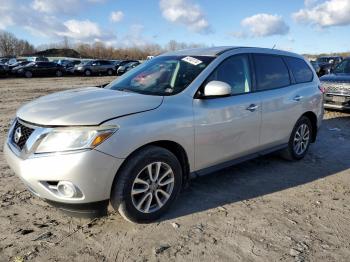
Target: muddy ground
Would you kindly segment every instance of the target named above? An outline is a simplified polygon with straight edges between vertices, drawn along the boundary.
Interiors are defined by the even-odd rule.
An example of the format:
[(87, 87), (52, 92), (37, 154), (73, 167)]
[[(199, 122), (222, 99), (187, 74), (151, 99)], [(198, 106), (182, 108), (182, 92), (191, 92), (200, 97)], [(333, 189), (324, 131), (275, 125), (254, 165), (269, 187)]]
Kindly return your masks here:
[(306, 158), (299, 162), (287, 162), (274, 155), (259, 158), (213, 174), (193, 180), (189, 188), (185, 189), (181, 196), (168, 215), (156, 223), (145, 225), (137, 225), (126, 222), (116, 213), (112, 212), (106, 217), (92, 221), (68, 217), (39, 199), (31, 195), (5, 163), (2, 148), (10, 119), (21, 104), (40, 96), (64, 89), (108, 83), (113, 78), (103, 77), (82, 78), (78, 77), (61, 78), (0, 79), (0, 254), (0, 261), (194, 261), (350, 261), (350, 113), (327, 112), (316, 144), (312, 145)]

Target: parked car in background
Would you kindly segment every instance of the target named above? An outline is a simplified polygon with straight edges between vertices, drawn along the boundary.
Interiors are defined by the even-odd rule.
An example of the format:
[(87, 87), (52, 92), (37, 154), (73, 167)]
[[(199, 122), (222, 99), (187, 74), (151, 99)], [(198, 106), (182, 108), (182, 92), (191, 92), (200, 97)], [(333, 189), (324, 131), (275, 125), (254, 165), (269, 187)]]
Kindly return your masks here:
[(12, 70), (14, 74), (28, 78), (30, 78), (34, 76), (55, 76), (59, 77), (63, 76), (63, 75), (65, 71), (64, 67), (53, 62), (32, 62), (28, 64)]
[(350, 57), (342, 61), (335, 69), (331, 71), (331, 74), (325, 75), (320, 78), (323, 88), (325, 88), (324, 101), (324, 107), (329, 109), (350, 110)]
[(0, 64), (0, 77), (6, 77), (9, 73), (9, 69), (8, 65), (2, 64)]
[(321, 67), (319, 65), (317, 61), (310, 61), (310, 62), (314, 69), (317, 75), (320, 76)]
[(123, 60), (110, 60), (110, 62), (114, 64), (115, 68), (115, 71), (117, 71), (118, 67), (122, 61)]
[(74, 67), (74, 73), (77, 74), (81, 74), (87, 76), (105, 74), (109, 75), (113, 75), (115, 72), (115, 65), (111, 62), (107, 60), (95, 60), (79, 64)]
[(121, 66), (123, 66), (131, 62), (138, 62), (138, 60), (120, 60), (120, 61), (116, 68), (116, 73), (117, 71), (117, 69)]
[(0, 60), (0, 64), (10, 65), (16, 63), (17, 61), (17, 59), (13, 57), (7, 57), (5, 58), (1, 58)]
[(69, 74), (74, 74), (74, 67), (77, 65), (81, 64), (81, 61), (79, 60), (69, 60), (63, 63), (60, 64), (65, 68), (65, 72)]
[(307, 154), (310, 144), (314, 142), (323, 117), (323, 98), (318, 77), (303, 57), (289, 52), (270, 49), (230, 47), (214, 47), (166, 53), (151, 59), (103, 88), (95, 87), (66, 91), (40, 98), (24, 105), (17, 111), (15, 120), (10, 128), (3, 152), (10, 166), (33, 194), (66, 211), (82, 213), (94, 216), (105, 213), (109, 202), (127, 220), (137, 222), (154, 221), (167, 211), (191, 176), (202, 175), (239, 162), (279, 150), (288, 160), (300, 160)]
[(27, 60), (33, 62), (49, 62), (49, 59), (46, 57), (38, 56), (40, 57), (27, 57)]
[(140, 62), (138, 61), (133, 61), (135, 62), (130, 62), (126, 64), (119, 66), (117, 71), (117, 75), (121, 75), (134, 68), (139, 65), (140, 65)]
[(320, 57), (316, 60), (320, 68), (319, 76), (322, 76), (326, 74), (329, 74), (331, 70), (335, 68), (342, 60), (342, 57), (338, 56), (322, 56), (324, 57)]
[(11, 72), (14, 68), (26, 65), (32, 62), (28, 61), (24, 60), (26, 61), (17, 61), (16, 63), (9, 65), (9, 69)]

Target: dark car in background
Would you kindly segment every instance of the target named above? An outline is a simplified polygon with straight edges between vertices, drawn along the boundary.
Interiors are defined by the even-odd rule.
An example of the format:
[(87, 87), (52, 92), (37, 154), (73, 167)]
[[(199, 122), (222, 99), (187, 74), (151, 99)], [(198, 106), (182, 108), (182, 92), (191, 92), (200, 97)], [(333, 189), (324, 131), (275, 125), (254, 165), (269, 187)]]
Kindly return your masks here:
[(124, 66), (129, 63), (132, 62), (140, 62), (137, 60), (132, 60), (129, 59), (125, 60), (119, 60), (121, 61), (117, 64), (116, 68), (116, 72), (120, 66)]
[(25, 66), (26, 65), (32, 62), (26, 60), (24, 61), (17, 61), (16, 63), (9, 65), (9, 69), (10, 71), (17, 67)]
[(310, 61), (311, 64), (318, 76), (320, 76), (321, 67), (319, 65), (317, 61)]
[(93, 60), (88, 62), (79, 64), (74, 67), (74, 73), (77, 74), (81, 74), (87, 76), (95, 75), (99, 75), (103, 74), (112, 75), (116, 72), (115, 67), (115, 66), (111, 61), (107, 60)]
[(74, 67), (77, 65), (81, 64), (81, 61), (79, 60), (64, 60), (63, 62), (57, 63), (61, 65), (65, 68), (65, 72), (69, 74), (74, 74)]
[(46, 57), (40, 56), (37, 56), (33, 57), (27, 57), (27, 60), (33, 62), (49, 62), (49, 59)]
[(325, 90), (324, 99), (324, 107), (326, 108), (344, 110), (350, 110), (350, 57), (342, 61), (335, 69), (331, 71), (331, 74), (325, 75), (320, 78), (322, 86)]
[(122, 61), (123, 60), (110, 60), (111, 64), (112, 62), (115, 67), (115, 70), (116, 72), (119, 66)]
[(134, 62), (130, 62), (123, 65), (120, 65), (117, 70), (117, 75), (121, 75), (134, 68), (140, 64), (140, 62), (138, 61), (132, 61)]
[(17, 61), (18, 60), (14, 57), (2, 57), (4, 58), (0, 58), (0, 64), (10, 65), (16, 63)]
[(64, 67), (56, 63), (52, 62), (33, 62), (24, 66), (16, 68), (13, 71), (16, 75), (23, 76), (27, 78), (31, 78), (33, 76), (55, 76), (59, 77), (63, 76), (63, 75), (65, 71)]
[(0, 64), (0, 77), (5, 77), (7, 76), (9, 72), (9, 68), (8, 66), (4, 64)]
[(320, 68), (319, 76), (324, 76), (322, 75), (328, 74), (342, 61), (342, 57), (338, 56), (321, 56), (323, 57), (319, 57), (316, 61), (318, 65)]

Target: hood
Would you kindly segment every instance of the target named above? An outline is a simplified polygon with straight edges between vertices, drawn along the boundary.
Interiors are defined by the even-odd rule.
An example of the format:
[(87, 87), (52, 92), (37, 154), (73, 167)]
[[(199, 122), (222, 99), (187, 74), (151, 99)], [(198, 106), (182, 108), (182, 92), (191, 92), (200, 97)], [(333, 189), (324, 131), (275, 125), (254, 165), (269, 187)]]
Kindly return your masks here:
[(160, 106), (163, 100), (163, 96), (155, 96), (138, 94), (94, 87), (86, 88), (65, 91), (56, 93), (42, 97), (22, 106), (17, 112), (17, 117), (25, 121), (40, 125), (53, 126), (95, 125), (99, 125), (102, 122), (109, 119), (151, 110)]
[(338, 74), (331, 74), (325, 75), (320, 78), (321, 81), (325, 81), (334, 82), (332, 81), (339, 82), (350, 82), (350, 74), (347, 74), (342, 73)]

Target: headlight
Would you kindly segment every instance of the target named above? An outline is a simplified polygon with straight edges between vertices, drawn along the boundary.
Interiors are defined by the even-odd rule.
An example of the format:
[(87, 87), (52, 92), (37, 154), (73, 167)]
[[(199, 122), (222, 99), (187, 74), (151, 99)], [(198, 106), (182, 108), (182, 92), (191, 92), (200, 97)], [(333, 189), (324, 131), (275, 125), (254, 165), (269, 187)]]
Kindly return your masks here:
[(102, 129), (82, 128), (56, 128), (47, 133), (40, 143), (35, 152), (36, 153), (43, 153), (60, 152), (78, 150), (87, 149), (91, 149), (97, 146), (103, 142), (113, 134), (118, 128), (112, 127)]
[(76, 68), (79, 70), (82, 70), (84, 68), (80, 66)]

